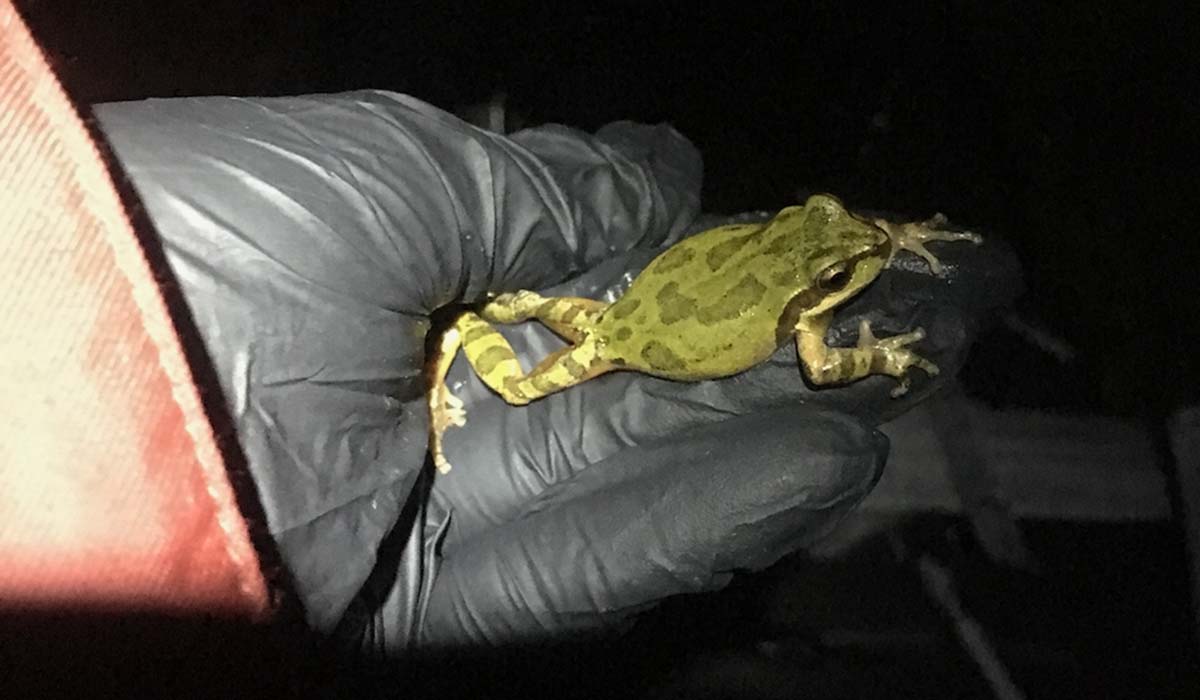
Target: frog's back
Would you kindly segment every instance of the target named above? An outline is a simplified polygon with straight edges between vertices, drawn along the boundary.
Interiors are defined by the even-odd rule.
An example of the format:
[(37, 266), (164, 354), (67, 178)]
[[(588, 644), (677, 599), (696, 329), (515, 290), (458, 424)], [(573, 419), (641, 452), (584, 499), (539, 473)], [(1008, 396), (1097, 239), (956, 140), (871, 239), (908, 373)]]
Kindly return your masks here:
[(786, 338), (776, 328), (793, 293), (778, 283), (791, 272), (782, 268), (777, 257), (764, 252), (763, 223), (722, 227), (698, 234), (671, 247), (652, 262), (617, 302), (597, 322), (596, 335), (604, 341), (602, 355), (618, 366), (668, 378), (689, 380), (730, 376), (766, 360)]

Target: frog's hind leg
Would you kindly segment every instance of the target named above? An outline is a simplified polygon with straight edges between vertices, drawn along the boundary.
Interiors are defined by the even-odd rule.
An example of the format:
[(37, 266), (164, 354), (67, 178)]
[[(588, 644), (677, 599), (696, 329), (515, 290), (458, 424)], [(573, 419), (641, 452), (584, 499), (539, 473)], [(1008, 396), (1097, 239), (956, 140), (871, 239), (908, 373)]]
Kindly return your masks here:
[(463, 352), (481, 379), (507, 402), (514, 405), (521, 405), (613, 370), (615, 366), (599, 358), (595, 341), (582, 335), (579, 343), (564, 348), (548, 356), (527, 374), (523, 371), (508, 341), (480, 314), (466, 312), (456, 321), (455, 328), (462, 334)]
[[(462, 401), (451, 392), (444, 382), (457, 351), (461, 348), (472, 366), (484, 382), (510, 404), (520, 405), (614, 369), (612, 365), (598, 359), (594, 341), (588, 340), (588, 332), (609, 304), (585, 298), (545, 298), (533, 292), (523, 291), (498, 295), (477, 312), (463, 313), (441, 338), (436, 357), (430, 364), (431, 379), (428, 399), (430, 412), (430, 451), (436, 466), (442, 474), (452, 469), (442, 450), (444, 432), (450, 427), (466, 425), (466, 413)], [(528, 374), (524, 373), (509, 343), (490, 323), (516, 323), (536, 318), (573, 345), (550, 355)]]
[(496, 323), (511, 324), (533, 319), (540, 321), (561, 337), (573, 343), (581, 343), (587, 330), (594, 326), (601, 313), (608, 308), (609, 304), (591, 299), (576, 297), (544, 297), (532, 291), (523, 290), (499, 295), (486, 304), (478, 313), (483, 319)]

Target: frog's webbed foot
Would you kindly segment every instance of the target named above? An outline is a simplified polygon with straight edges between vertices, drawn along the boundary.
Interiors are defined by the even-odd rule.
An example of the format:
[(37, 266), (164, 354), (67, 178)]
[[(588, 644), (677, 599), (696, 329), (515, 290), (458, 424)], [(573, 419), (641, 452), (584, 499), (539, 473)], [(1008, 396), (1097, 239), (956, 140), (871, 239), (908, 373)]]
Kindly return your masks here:
[(859, 336), (857, 348), (860, 352), (870, 353), (871, 361), (870, 373), (890, 375), (898, 380), (898, 385), (890, 392), (893, 398), (899, 397), (907, 393), (910, 385), (908, 370), (913, 367), (919, 368), (932, 378), (939, 373), (939, 369), (935, 364), (912, 351), (907, 346), (919, 341), (925, 337), (924, 329), (918, 328), (906, 333), (879, 339), (872, 332), (869, 321), (864, 319), (859, 323)]
[(433, 429), (441, 433), (450, 426), (459, 427), (464, 426), (466, 421), (466, 413), (463, 401), (451, 392), (447, 386), (443, 385), (431, 392), (430, 407), (433, 412)]
[(938, 213), (926, 221), (897, 224), (881, 219), (876, 219), (875, 224), (885, 231), (891, 239), (895, 248), (907, 250), (918, 255), (927, 261), (934, 275), (942, 273), (943, 267), (939, 260), (924, 245), (931, 241), (969, 241), (977, 245), (983, 242), (982, 236), (971, 232), (944, 231), (939, 229), (947, 224), (948, 220), (944, 214)]
[(451, 470), (451, 466), (443, 452), (444, 432), (451, 427), (463, 427), (466, 423), (466, 413), (463, 401), (452, 393), (446, 383), (446, 376), (462, 343), (462, 335), (457, 327), (451, 327), (441, 337), (436, 351), (427, 368), (430, 374), (427, 401), (429, 412), (429, 450), (438, 471), (444, 474)]
[(446, 430), (451, 427), (463, 427), (466, 423), (466, 412), (462, 400), (453, 394), (443, 382), (431, 388), (429, 396), (430, 426), (430, 445), (429, 449), (435, 465), (439, 472), (445, 474), (451, 470), (451, 466), (443, 451), (443, 437)]

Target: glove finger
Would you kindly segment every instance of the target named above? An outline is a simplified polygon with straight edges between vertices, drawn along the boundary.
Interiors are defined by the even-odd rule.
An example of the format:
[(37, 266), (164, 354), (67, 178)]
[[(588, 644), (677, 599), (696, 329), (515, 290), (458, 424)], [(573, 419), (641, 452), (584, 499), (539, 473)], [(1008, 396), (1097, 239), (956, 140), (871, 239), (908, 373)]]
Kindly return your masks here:
[(724, 585), (734, 570), (762, 568), (817, 539), (868, 492), (880, 474), (887, 450), (886, 438), (844, 414), (803, 407), (790, 407), (725, 421), (677, 435), (672, 439), (630, 448), (545, 491), (525, 516), (483, 533), (447, 551), (428, 598), (422, 630), (422, 644), (436, 648), (517, 642), (607, 628), (628, 622), (631, 614), (672, 594), (710, 590)]

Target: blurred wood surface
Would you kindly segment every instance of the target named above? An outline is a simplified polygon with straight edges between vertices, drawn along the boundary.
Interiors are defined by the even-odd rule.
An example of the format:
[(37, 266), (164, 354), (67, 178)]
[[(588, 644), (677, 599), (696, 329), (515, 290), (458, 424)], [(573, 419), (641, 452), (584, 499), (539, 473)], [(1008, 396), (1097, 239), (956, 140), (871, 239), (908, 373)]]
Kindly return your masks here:
[(959, 438), (976, 442), (972, 450), (984, 461), (983, 469), (995, 486), (997, 499), (1007, 504), (1014, 517), (1109, 522), (1163, 520), (1171, 518), (1165, 479), (1157, 464), (1152, 437), (1137, 423), (1109, 417), (1085, 417), (1024, 410), (994, 410), (978, 402), (958, 397), (930, 399), (950, 404), (920, 406), (880, 428), (891, 438), (891, 458), (880, 482), (859, 509), (874, 514), (926, 511), (961, 513), (966, 511), (954, 482), (948, 448), (935, 425), (933, 416), (947, 411), (960, 412), (969, 428)]

